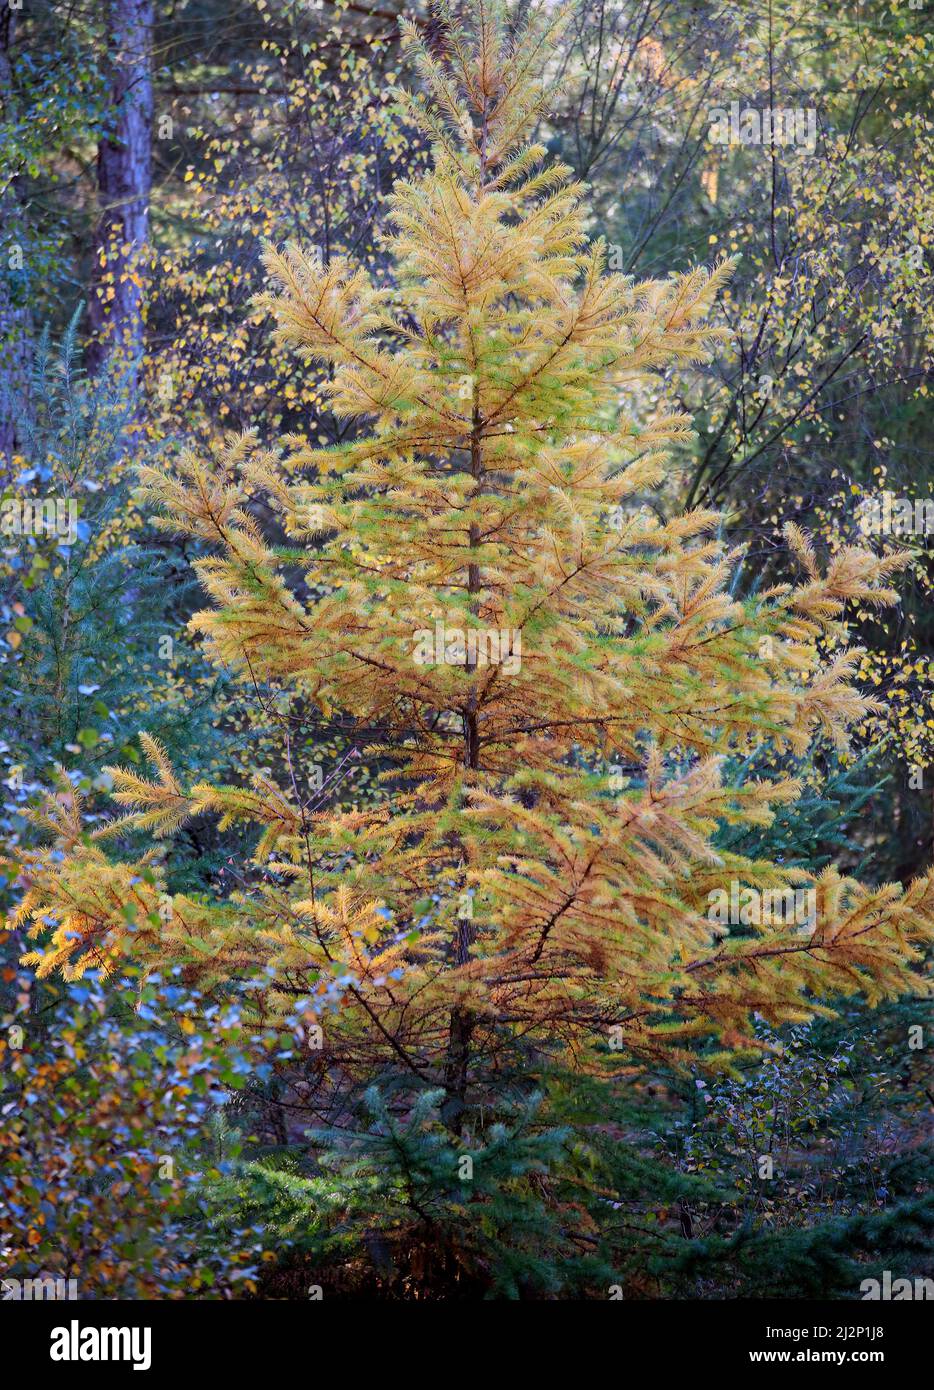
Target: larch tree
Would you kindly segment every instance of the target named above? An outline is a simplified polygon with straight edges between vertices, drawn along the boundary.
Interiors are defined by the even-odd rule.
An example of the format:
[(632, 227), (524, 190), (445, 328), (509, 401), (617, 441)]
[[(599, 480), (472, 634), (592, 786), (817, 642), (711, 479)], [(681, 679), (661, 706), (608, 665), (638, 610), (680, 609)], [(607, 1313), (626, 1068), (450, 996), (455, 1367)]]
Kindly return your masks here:
[[(802, 754), (820, 738), (844, 744), (847, 726), (872, 704), (851, 683), (860, 652), (846, 647), (845, 606), (894, 603), (890, 580), (902, 560), (844, 548), (822, 570), (806, 537), (787, 530), (803, 578), (739, 598), (732, 582), (741, 558), (718, 538), (719, 516), (699, 510), (663, 522), (639, 501), (666, 476), (666, 447), (690, 436), (690, 419), (661, 406), (643, 415), (646, 382), (664, 395), (663, 370), (707, 361), (723, 340), (706, 320), (730, 263), (641, 283), (608, 270), (605, 242), (588, 240), (583, 192), (531, 137), (545, 100), (542, 77), (563, 16), (541, 6), (513, 29), (489, 0), (476, 0), (468, 23), (447, 10), (431, 48), (406, 24), (427, 94), (399, 94), (403, 114), (432, 138), (433, 172), (393, 191), (392, 282), (378, 287), (343, 257), (326, 264), (296, 246), (266, 251), (278, 334), (324, 382), (330, 409), (360, 432), (335, 448), (292, 436), (274, 453), (249, 436), (229, 439), (210, 459), (184, 452), (173, 468), (143, 470), (143, 485), (168, 527), (215, 547), (196, 567), (213, 604), (193, 620), (214, 660), (272, 699), (285, 725), (307, 707), (348, 729), (381, 777), (379, 798), (343, 804), (297, 755), (245, 786), (181, 785), (158, 744), (144, 736), (155, 775), (111, 769), (124, 816), (96, 829), (83, 823), (78, 796), (66, 787), (40, 813), (55, 847), (24, 857), (19, 917), (40, 941), (29, 959), (42, 974), (116, 969), (128, 953), (154, 973), (176, 966), (207, 991), (257, 979), (256, 1012), (323, 1027), (321, 1086), (389, 1069), (444, 1094), (442, 1113), (453, 1133), (517, 1055), (530, 1073), (548, 1056), (585, 1071), (605, 1067), (610, 1052), (669, 1064), (720, 1067), (756, 1047), (755, 1015), (774, 1025), (829, 1012), (834, 997), (863, 993), (871, 1002), (930, 989), (917, 967), (934, 925), (932, 881), (870, 889), (828, 867), (819, 874), (714, 849), (722, 826), (765, 825), (801, 788), (782, 776), (732, 787), (722, 780), (724, 758), (765, 745)], [(236, 891), (211, 897), (166, 891), (163, 845), (193, 816), (256, 827), (254, 856), (236, 867)], [(718, 895), (785, 902), (796, 891), (812, 894), (806, 921), (758, 908), (729, 923), (709, 907)], [(157, 845), (144, 859), (121, 859), (107, 844), (128, 831), (151, 833)], [(277, 510), (287, 544), (273, 544), (259, 528), (254, 499)]]

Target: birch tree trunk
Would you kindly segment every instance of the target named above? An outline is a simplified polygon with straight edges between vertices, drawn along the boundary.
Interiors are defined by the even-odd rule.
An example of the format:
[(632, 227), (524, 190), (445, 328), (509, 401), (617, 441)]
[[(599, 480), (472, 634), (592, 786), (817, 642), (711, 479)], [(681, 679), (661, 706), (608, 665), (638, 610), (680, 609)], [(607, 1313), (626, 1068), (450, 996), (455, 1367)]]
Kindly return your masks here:
[[(9, 478), (13, 457), (20, 439), (19, 421), (26, 409), (28, 392), (27, 350), (30, 333), (29, 307), (16, 292), (15, 276), (24, 269), (25, 245), (24, 211), (21, 204), (15, 171), (0, 171), (0, 321), (0, 450), (1, 482)], [(12, 68), (15, 20), (15, 12), (5, 4), (0, 11), (0, 119), (12, 122), (15, 118), (15, 94)]]
[(96, 371), (113, 355), (119, 354), (121, 366), (126, 363), (129, 389), (135, 393), (138, 383), (137, 363), (144, 345), (145, 264), (144, 259), (149, 231), (149, 203), (151, 186), (153, 102), (152, 69), (153, 0), (110, 0), (109, 64), (111, 79), (111, 112), (107, 134), (99, 142), (97, 162), (100, 218), (94, 241), (89, 315), (92, 337), (89, 349), (89, 366)]

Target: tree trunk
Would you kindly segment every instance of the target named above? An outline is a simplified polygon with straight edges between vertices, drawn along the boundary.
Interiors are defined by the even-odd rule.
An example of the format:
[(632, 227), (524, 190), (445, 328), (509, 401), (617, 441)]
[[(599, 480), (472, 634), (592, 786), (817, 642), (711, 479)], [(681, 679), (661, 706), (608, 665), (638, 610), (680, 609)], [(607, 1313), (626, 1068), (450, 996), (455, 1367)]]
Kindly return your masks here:
[[(0, 181), (0, 299), (0, 458), (4, 464), (0, 484), (11, 479), (13, 457), (21, 441), (20, 420), (25, 411), (28, 398), (27, 353), (31, 322), (29, 307), (21, 290), (17, 292), (16, 277), (25, 271), (26, 240), (24, 211), (20, 199), (15, 175)], [(0, 114), (5, 122), (15, 120), (15, 97), (12, 68), (12, 52), (14, 40), (15, 11), (4, 5), (0, 14)]]
[[(458, 1006), (452, 1009), (449, 1025), (449, 1039), (444, 1068), (445, 1100), (441, 1115), (452, 1133), (460, 1133), (462, 1115), (466, 1106), (471, 1041), (477, 1022), (474, 1012)], [(472, 433), (470, 439), (470, 472), (475, 484), (474, 497), (482, 490), (485, 471), (483, 452), (484, 421), (481, 416), (476, 379), (473, 380)], [(464, 766), (473, 770), (479, 769), (480, 759), (479, 722), (475, 692), (471, 694), (463, 712), (464, 730)], [(470, 947), (476, 938), (473, 921), (460, 921), (455, 946), (455, 968), (468, 964)], [(485, 98), (481, 121), (480, 158), (477, 179), (477, 199), (484, 195), (487, 172), (487, 103)], [(479, 596), (483, 583), (479, 565), (472, 560), (468, 566), (468, 593)], [(478, 549), (481, 542), (478, 528), (472, 524), (469, 533), (470, 549)], [(475, 669), (475, 659), (467, 652), (465, 661), (469, 671)], [(471, 611), (475, 616), (479, 611), (479, 597), (471, 599)]]
[(466, 1009), (458, 1007), (452, 1010), (449, 1023), (449, 1039), (445, 1062), (443, 1081), (445, 1093), (445, 1099), (441, 1112), (445, 1125), (452, 1133), (459, 1134), (461, 1130), (461, 1119), (466, 1106), (466, 1099), (471, 1037), (475, 1026), (475, 1015)]
[(107, 134), (99, 141), (97, 162), (100, 218), (94, 241), (89, 314), (92, 337), (89, 347), (89, 366), (98, 371), (106, 360), (114, 357), (114, 365), (127, 370), (127, 388), (135, 394), (138, 382), (137, 364), (144, 345), (144, 254), (148, 239), (153, 105), (151, 58), (153, 21), (153, 0), (110, 0), (110, 49), (111, 111)]

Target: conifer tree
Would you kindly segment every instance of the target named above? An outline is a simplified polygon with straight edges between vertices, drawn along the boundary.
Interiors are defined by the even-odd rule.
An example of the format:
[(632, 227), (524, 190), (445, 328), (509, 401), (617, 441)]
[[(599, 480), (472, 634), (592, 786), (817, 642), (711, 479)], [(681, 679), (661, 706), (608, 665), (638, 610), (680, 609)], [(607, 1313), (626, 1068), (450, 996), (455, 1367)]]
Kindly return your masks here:
[[(143, 483), (170, 527), (216, 547), (196, 568), (213, 605), (194, 619), (212, 657), (242, 680), (355, 729), (364, 757), (380, 767), (381, 798), (349, 809), (327, 799), (298, 759), (244, 787), (181, 784), (153, 739), (154, 778), (112, 769), (125, 817), (87, 836), (76, 800), (59, 800), (43, 813), (61, 854), (26, 857), (21, 915), (43, 941), (30, 959), (42, 973), (114, 968), (128, 949), (158, 970), (178, 964), (204, 990), (261, 978), (257, 1011), (323, 1025), (321, 1088), (393, 1071), (415, 1089), (442, 1088), (444, 1120), (454, 1132), (519, 1056), (530, 1073), (545, 1055), (586, 1072), (605, 1066), (608, 1049), (655, 1062), (720, 1066), (757, 1046), (753, 1015), (773, 1026), (827, 1012), (834, 997), (863, 993), (870, 1002), (928, 990), (916, 967), (934, 925), (934, 883), (866, 888), (827, 865), (818, 875), (715, 846), (723, 827), (765, 825), (800, 793), (794, 778), (723, 783), (722, 764), (767, 742), (801, 757), (819, 736), (844, 745), (847, 726), (873, 706), (852, 684), (860, 652), (846, 647), (845, 605), (889, 605), (901, 557), (843, 548), (822, 571), (809, 540), (790, 525), (787, 540), (804, 577), (740, 599), (729, 588), (739, 556), (717, 539), (718, 515), (696, 510), (662, 523), (633, 500), (665, 478), (667, 447), (690, 436), (690, 419), (664, 406), (646, 415), (647, 385), (664, 394), (666, 371), (708, 361), (722, 340), (706, 319), (731, 265), (639, 283), (608, 269), (606, 243), (587, 240), (584, 192), (532, 137), (544, 100), (543, 74), (563, 17), (541, 6), (512, 30), (492, 0), (475, 0), (468, 23), (440, 4), (445, 43), (427, 48), (403, 20), (426, 89), (423, 98), (400, 93), (402, 113), (432, 140), (432, 173), (394, 188), (391, 283), (377, 286), (343, 257), (324, 265), (298, 246), (267, 250), (277, 334), (324, 381), (330, 409), (360, 432), (337, 448), (289, 437), (281, 453), (233, 436), (209, 459), (186, 452), (172, 470), (143, 469)], [(128, 826), (170, 838), (191, 816), (256, 826), (257, 850), (226, 899), (166, 894), (146, 863), (124, 862), (107, 847)], [(736, 883), (757, 890), (814, 889), (817, 910), (809, 924), (759, 921), (726, 927), (709, 920), (710, 893)], [(260, 493), (279, 514), (289, 546), (266, 540), (252, 504)]]

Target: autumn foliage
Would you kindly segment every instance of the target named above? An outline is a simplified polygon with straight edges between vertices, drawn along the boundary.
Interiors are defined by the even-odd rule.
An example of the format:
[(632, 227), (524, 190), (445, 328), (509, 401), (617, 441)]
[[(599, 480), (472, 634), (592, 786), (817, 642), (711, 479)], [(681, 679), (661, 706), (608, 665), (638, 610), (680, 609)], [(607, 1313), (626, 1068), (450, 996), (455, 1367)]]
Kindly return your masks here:
[[(722, 350), (722, 333), (710, 320), (732, 262), (645, 282), (609, 269), (606, 243), (587, 239), (585, 191), (535, 140), (543, 62), (564, 19), (538, 10), (513, 34), (486, 0), (478, 0), (467, 28), (448, 14), (440, 46), (404, 26), (424, 81), (424, 97), (398, 93), (402, 110), (431, 140), (432, 172), (395, 186), (387, 248), (393, 275), (380, 283), (342, 256), (325, 262), (297, 245), (266, 250), (277, 344), (293, 350), (349, 433), (346, 443), (321, 448), (296, 435), (269, 452), (247, 434), (140, 475), (164, 527), (212, 547), (195, 565), (209, 604), (192, 622), (214, 660), (249, 690), (271, 691), (286, 737), (283, 765), (238, 786), (180, 782), (156, 739), (145, 739), (153, 774), (111, 768), (122, 817), (89, 829), (74, 789), (52, 800), (40, 817), (54, 848), (24, 852), (21, 873), (28, 890), (15, 917), (37, 939), (26, 963), (73, 981), (91, 967), (113, 972), (128, 956), (152, 973), (176, 967), (207, 996), (249, 979), (255, 1014), (323, 1028), (319, 1087), (365, 1083), (385, 1068), (444, 1091), (444, 1120), (455, 1131), (518, 1055), (531, 1076), (546, 1058), (585, 1073), (605, 1070), (608, 1055), (717, 1070), (761, 1046), (754, 1019), (776, 1026), (828, 1013), (841, 996), (863, 995), (872, 1003), (930, 990), (917, 965), (934, 929), (934, 881), (868, 888), (831, 867), (817, 873), (716, 848), (721, 826), (765, 826), (802, 791), (794, 777), (730, 782), (724, 760), (764, 747), (803, 755), (819, 740), (844, 747), (849, 726), (877, 708), (853, 683), (862, 652), (848, 644), (846, 605), (887, 606), (904, 556), (844, 546), (822, 567), (808, 538), (791, 524), (786, 535), (801, 577), (740, 598), (732, 584), (742, 556), (723, 542), (719, 514), (695, 509), (663, 522), (644, 501), (665, 480), (668, 450), (690, 438), (691, 420), (645, 393)], [(166, 892), (159, 847), (200, 816), (253, 829), (256, 846), (216, 896)], [(350, 750), (379, 771), (380, 795), (354, 804), (315, 786), (287, 733), (306, 709), (346, 731)], [(814, 889), (814, 922), (722, 927), (708, 916), (711, 894), (736, 882), (758, 890)], [(118, 857), (109, 846), (132, 832), (153, 838), (148, 856)]]

